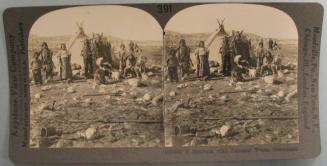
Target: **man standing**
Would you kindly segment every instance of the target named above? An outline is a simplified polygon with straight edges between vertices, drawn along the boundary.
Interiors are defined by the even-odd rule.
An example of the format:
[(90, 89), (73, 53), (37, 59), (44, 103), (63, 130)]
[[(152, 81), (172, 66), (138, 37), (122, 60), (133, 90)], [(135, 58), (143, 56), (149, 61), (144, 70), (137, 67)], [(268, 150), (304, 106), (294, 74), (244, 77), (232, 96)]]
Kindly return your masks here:
[(45, 75), (45, 83), (46, 83), (51, 80), (52, 80), (54, 64), (52, 58), (53, 54), (51, 50), (48, 47), (47, 43), (45, 42), (43, 42), (41, 47), (41, 51), (38, 53), (40, 54), (43, 66), (43, 68)]
[(168, 74), (170, 82), (172, 82), (173, 84), (174, 80), (177, 84), (178, 80), (178, 60), (176, 56), (176, 53), (174, 49), (171, 49), (169, 52), (169, 54), (167, 60)]
[(266, 52), (263, 45), (263, 41), (260, 41), (256, 50), (256, 67), (257, 71), (261, 71), (260, 70), (263, 64), (263, 62)]
[(231, 72), (232, 65), (231, 60), (232, 56), (231, 55), (229, 40), (227, 36), (225, 36), (224, 39), (223, 43), (220, 49), (220, 52), (222, 56), (222, 71), (224, 76), (230, 76)]
[(185, 40), (183, 39), (181, 39), (179, 43), (179, 46), (176, 53), (179, 60), (180, 65), (182, 74), (182, 79), (183, 79), (188, 76), (192, 62), (190, 56), (190, 49), (186, 44)]
[(39, 53), (35, 52), (33, 56), (33, 58), (30, 65), (31, 66), (33, 78), (35, 85), (38, 84), (42, 85), (43, 81), (42, 83), (42, 72), (41, 74), (42, 66), (42, 60), (41, 62)]
[(126, 66), (124, 70), (124, 77), (127, 77), (129, 73), (131, 73), (133, 77), (139, 76), (140, 78), (140, 75), (135, 71), (136, 59), (134, 51), (134, 43), (132, 42), (130, 42), (129, 46), (129, 50), (128, 54), (126, 58)]
[(83, 55), (84, 65), (84, 70), (85, 78), (92, 78), (93, 72), (93, 67), (92, 52), (89, 40), (87, 38), (84, 42), (83, 48), (81, 54), (82, 57)]

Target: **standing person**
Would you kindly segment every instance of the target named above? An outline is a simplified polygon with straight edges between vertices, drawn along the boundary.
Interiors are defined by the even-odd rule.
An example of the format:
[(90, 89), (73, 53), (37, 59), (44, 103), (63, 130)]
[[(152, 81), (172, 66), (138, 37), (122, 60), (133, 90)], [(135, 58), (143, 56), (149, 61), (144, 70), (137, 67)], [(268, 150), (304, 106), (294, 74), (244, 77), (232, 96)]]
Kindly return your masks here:
[(42, 77), (42, 71), (41, 73), (42, 67), (42, 61), (41, 61), (39, 53), (35, 52), (33, 56), (33, 58), (30, 65), (32, 70), (33, 79), (35, 84), (39, 84), (41, 85), (43, 84)]
[(179, 43), (179, 47), (177, 49), (176, 55), (177, 53), (177, 58), (179, 59), (179, 63), (181, 68), (182, 76), (182, 80), (189, 75), (191, 65), (193, 65), (190, 56), (190, 49), (186, 44), (185, 40), (183, 39), (181, 39)]
[(200, 41), (198, 45), (198, 46), (195, 51), (195, 55), (199, 61), (199, 68), (198, 75), (201, 79), (206, 80), (209, 78), (210, 74), (209, 59), (208, 61), (209, 56), (209, 52), (205, 47), (204, 41)]
[(230, 48), (229, 40), (227, 36), (225, 36), (224, 39), (223, 43), (220, 49), (220, 52), (222, 56), (222, 71), (224, 76), (230, 76), (232, 67), (232, 63), (231, 60), (232, 56), (231, 53), (232, 55)]
[(276, 41), (275, 41), (273, 45), (273, 56), (274, 54), (273, 62), (273, 66), (274, 72), (275, 70), (278, 74), (278, 72), (281, 68), (282, 62), (282, 54), (280, 50), (282, 49), (278, 46), (278, 45)]
[(48, 47), (47, 43), (45, 42), (43, 42), (41, 48), (41, 49), (39, 53), (41, 57), (43, 66), (43, 68), (45, 76), (45, 83), (46, 83), (51, 80), (52, 80), (54, 65), (52, 58), (53, 54), (53, 53)]
[(178, 60), (176, 56), (176, 51), (173, 49), (172, 48), (169, 52), (168, 59), (167, 57), (167, 62), (168, 74), (170, 82), (172, 82), (173, 84), (174, 80), (177, 84), (178, 80)]
[(263, 62), (266, 52), (264, 48), (263, 42), (262, 39), (259, 43), (257, 48), (256, 49), (256, 67), (257, 71), (261, 71), (260, 70), (263, 64)]
[(129, 46), (129, 50), (128, 54), (126, 58), (126, 66), (124, 72), (124, 77), (127, 77), (130, 72), (132, 75), (132, 77), (137, 77), (135, 76), (141, 77), (141, 76), (137, 74), (135, 70), (136, 60), (134, 49), (134, 43), (132, 42), (130, 42)]
[(121, 43), (119, 53), (118, 52), (119, 56), (119, 71), (121, 76), (124, 76), (124, 72), (126, 65), (126, 60), (125, 62), (127, 54), (125, 46), (123, 43)]
[(84, 42), (83, 48), (81, 52), (81, 56), (83, 57), (84, 63), (84, 70), (85, 78), (92, 78), (93, 76), (93, 59), (90, 43), (88, 39), (87, 38)]
[(68, 51), (66, 47), (66, 44), (62, 43), (60, 49), (57, 55), (57, 57), (59, 62), (60, 68), (60, 79), (63, 80), (71, 80), (72, 78), (71, 60), (71, 55)]

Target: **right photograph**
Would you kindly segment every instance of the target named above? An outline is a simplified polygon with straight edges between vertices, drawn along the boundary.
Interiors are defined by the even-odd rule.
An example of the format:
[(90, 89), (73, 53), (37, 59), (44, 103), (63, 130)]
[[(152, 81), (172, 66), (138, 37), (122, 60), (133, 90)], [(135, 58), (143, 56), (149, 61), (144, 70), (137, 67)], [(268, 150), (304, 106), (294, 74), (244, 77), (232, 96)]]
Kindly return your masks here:
[(255, 144), (290, 144), (299, 143), (297, 82), (298, 68), (298, 34), (296, 26), (292, 18), (281, 10), (263, 5), (245, 4), (209, 4), (190, 7), (179, 12), (169, 20), (164, 30), (164, 53), (165, 57), (164, 86), (165, 110), (164, 114), (165, 142), (165, 147), (192, 146), (250, 145)]

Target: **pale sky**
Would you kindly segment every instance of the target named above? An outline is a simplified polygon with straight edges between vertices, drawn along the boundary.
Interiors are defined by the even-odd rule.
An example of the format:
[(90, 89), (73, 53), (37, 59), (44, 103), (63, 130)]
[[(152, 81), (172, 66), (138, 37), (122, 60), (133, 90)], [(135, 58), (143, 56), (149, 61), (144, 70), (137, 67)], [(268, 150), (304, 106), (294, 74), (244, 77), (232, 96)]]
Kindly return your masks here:
[(125, 40), (162, 40), (162, 30), (160, 26), (157, 22), (151, 15), (144, 11), (136, 8), (114, 5), (110, 6), (94, 6), (76, 7), (57, 10), (46, 14), (39, 18), (34, 24), (30, 32), (32, 34), (43, 36), (50, 36), (73, 35), (76, 33), (77, 29), (76, 22), (83, 22), (84, 29), (87, 34), (104, 32), (102, 33), (115, 36)]
[(279, 38), (288, 39), (298, 39), (298, 35), (295, 23), (293, 21), (290, 16), (283, 12), (277, 9), (260, 5), (246, 4), (211, 4), (207, 5), (201, 5), (188, 8), (181, 11), (171, 18), (164, 29), (183, 33), (213, 32), (218, 28), (217, 18), (222, 19), (226, 19), (224, 23), (226, 31), (233, 30), (244, 30), (245, 32), (249, 32), (257, 34), (263, 37)]

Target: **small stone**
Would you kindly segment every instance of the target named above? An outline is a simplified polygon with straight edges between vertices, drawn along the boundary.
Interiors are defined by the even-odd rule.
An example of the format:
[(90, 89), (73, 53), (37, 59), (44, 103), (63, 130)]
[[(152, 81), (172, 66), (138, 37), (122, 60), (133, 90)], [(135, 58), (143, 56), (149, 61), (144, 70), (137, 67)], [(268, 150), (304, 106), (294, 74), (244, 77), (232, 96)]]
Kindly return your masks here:
[(153, 72), (149, 72), (148, 71), (147, 76), (152, 77), (150, 76), (154, 76), (154, 73)]
[(152, 103), (154, 106), (158, 106), (159, 105), (162, 100), (163, 102), (163, 95), (161, 94), (157, 96), (152, 99)]
[(285, 92), (281, 90), (281, 91), (278, 92), (277, 96), (282, 97), (286, 96), (285, 95)]
[(223, 125), (220, 129), (220, 133), (222, 137), (226, 136), (230, 130), (232, 128), (228, 125)]
[(206, 84), (205, 86), (204, 84), (203, 90), (207, 91), (212, 89), (212, 86), (210, 84)]
[(265, 125), (265, 123), (262, 119), (258, 119), (258, 124), (261, 126)]
[(177, 88), (181, 89), (182, 88), (186, 88), (188, 86), (185, 82), (185, 84), (180, 84), (176, 86)]
[(285, 100), (286, 102), (290, 102), (292, 97), (296, 96), (297, 92), (297, 90), (293, 90), (293, 91), (286, 95)]
[(262, 79), (266, 82), (265, 83), (269, 84), (273, 84), (275, 81), (275, 80), (274, 76), (266, 76)]
[(74, 87), (68, 87), (67, 89), (67, 93), (70, 93), (68, 94), (73, 93), (75, 92), (75, 91)]
[(36, 93), (34, 97), (36, 98), (34, 99), (39, 99), (43, 96), (42, 95), (38, 93), (37, 94)]
[(44, 86), (40, 89), (43, 91), (46, 91), (51, 89), (51, 86)]
[(141, 80), (137, 78), (131, 78), (133, 79), (129, 79), (128, 82), (129, 85), (135, 88), (136, 87), (142, 86), (141, 85)]
[(97, 129), (92, 127), (88, 128), (85, 132), (85, 137), (87, 140), (91, 140), (95, 138), (97, 133)]
[(169, 96), (173, 97), (176, 96), (176, 92), (175, 91), (171, 91), (170, 93), (169, 91)]
[(146, 101), (150, 101), (152, 98), (150, 94), (148, 93), (147, 93), (143, 96), (143, 100)]
[(289, 72), (289, 70), (288, 69), (284, 69), (282, 72), (285, 74), (288, 74)]
[(221, 100), (225, 102), (229, 101), (229, 96), (225, 95), (224, 95), (220, 97), (220, 101)]

